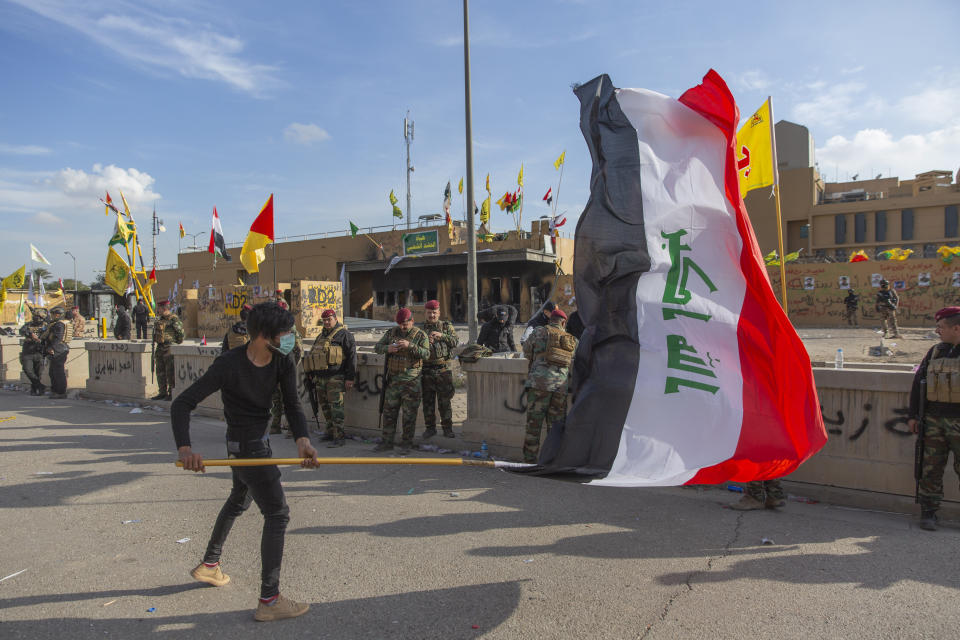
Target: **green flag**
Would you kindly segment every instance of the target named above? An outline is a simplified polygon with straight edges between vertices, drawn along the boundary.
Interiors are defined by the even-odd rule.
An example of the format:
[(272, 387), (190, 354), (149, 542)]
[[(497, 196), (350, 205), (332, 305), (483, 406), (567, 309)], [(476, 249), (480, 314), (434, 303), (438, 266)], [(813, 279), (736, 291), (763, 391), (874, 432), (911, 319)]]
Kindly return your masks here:
[(395, 205), (393, 207), (393, 216), (398, 218), (402, 218), (403, 217), (403, 213), (401, 209)]
[(133, 224), (122, 220), (119, 213), (117, 213), (117, 220), (115, 226), (115, 232), (108, 244), (108, 246), (112, 246), (116, 244), (126, 244), (130, 239), (133, 233)]
[(355, 238), (360, 228), (351, 221), (348, 223), (350, 224), (350, 228), (351, 236)]

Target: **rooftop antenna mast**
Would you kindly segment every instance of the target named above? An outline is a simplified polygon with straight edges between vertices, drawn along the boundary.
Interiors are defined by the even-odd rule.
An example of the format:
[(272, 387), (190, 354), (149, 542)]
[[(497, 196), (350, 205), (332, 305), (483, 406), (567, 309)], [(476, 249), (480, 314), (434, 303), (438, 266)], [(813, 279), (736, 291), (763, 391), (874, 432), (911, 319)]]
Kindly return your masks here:
[(406, 150), (406, 181), (407, 185), (406, 194), (406, 215), (407, 229), (411, 228), (411, 173), (415, 171), (410, 160), (410, 146), (414, 138), (414, 123), (410, 118), (408, 109), (407, 115), (404, 119), (404, 134)]

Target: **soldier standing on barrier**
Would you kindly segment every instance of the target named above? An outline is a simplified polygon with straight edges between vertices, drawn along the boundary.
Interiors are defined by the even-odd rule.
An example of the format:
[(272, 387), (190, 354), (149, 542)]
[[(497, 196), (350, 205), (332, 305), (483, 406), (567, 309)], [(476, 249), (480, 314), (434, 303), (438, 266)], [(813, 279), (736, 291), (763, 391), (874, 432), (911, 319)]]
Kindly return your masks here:
[(133, 316), (135, 324), (137, 340), (143, 339), (147, 339), (147, 328), (149, 313), (149, 309), (142, 299), (139, 299), (133, 309)]
[[(960, 306), (942, 308), (935, 314), (936, 326), (941, 342), (930, 349), (916, 371), (911, 392), (908, 425), (913, 433), (922, 433), (922, 452), (917, 498), (921, 508), (921, 528), (932, 531), (937, 529), (937, 514), (943, 495), (943, 476), (949, 453), (953, 451), (955, 472), (960, 476), (960, 385), (955, 384), (960, 378)], [(922, 382), (926, 380), (925, 410), (920, 414)]]
[(44, 355), (42, 343), (42, 337), (46, 328), (47, 313), (45, 309), (34, 307), (31, 311), (31, 321), (20, 328), (19, 333), (24, 339), (20, 356), (20, 360), (23, 371), (31, 383), (30, 396), (41, 396), (45, 394), (46, 388), (42, 381)]
[(252, 306), (248, 304), (244, 304), (239, 313), (240, 320), (233, 324), (224, 337), (221, 353), (225, 352), (237, 347), (245, 345), (249, 342), (249, 336), (246, 324), (247, 318)]
[(542, 427), (546, 420), (548, 432), (554, 423), (565, 419), (567, 394), (571, 367), (578, 340), (564, 330), (567, 316), (561, 309), (555, 309), (551, 314), (549, 324), (536, 328), (523, 346), (524, 355), (530, 362), (530, 368), (526, 384), (526, 431), (523, 449), (523, 458), (525, 463), (537, 463)]
[(172, 313), (169, 300), (165, 300), (158, 303), (161, 315), (155, 320), (153, 338), (155, 353), (154, 360), (158, 386), (158, 395), (154, 396), (153, 400), (172, 400), (172, 391), (175, 385), (174, 357), (170, 352), (171, 345), (183, 343), (184, 331), (182, 323), (179, 317)]
[(376, 353), (387, 355), (382, 424), (382, 442), (373, 449), (378, 452), (393, 450), (398, 416), (402, 406), (402, 433), (399, 447), (401, 455), (406, 455), (412, 447), (416, 420), (421, 398), (421, 375), (423, 361), (430, 357), (429, 343), (426, 333), (414, 326), (411, 310), (402, 307), (397, 313), (395, 319), (398, 326), (388, 330), (375, 347)]
[(455, 393), (450, 363), (453, 351), (457, 346), (458, 342), (452, 323), (440, 320), (439, 301), (431, 300), (425, 303), (425, 322), (421, 329), (427, 334), (429, 343), (429, 358), (424, 362), (422, 374), (422, 401), (424, 420), (426, 427), (422, 437), (425, 440), (437, 434), (435, 406), (438, 406), (443, 435), (448, 438), (455, 437), (452, 425), (452, 410), (451, 401)]
[(49, 357), (49, 373), (51, 384), (51, 392), (50, 399), (59, 399), (66, 398), (67, 383), (65, 369), (66, 360), (69, 354), (69, 344), (73, 335), (73, 324), (64, 320), (65, 310), (61, 307), (57, 307), (51, 310), (52, 319), (41, 338), (44, 354)]
[(310, 353), (304, 360), (304, 371), (315, 388), (319, 406), (322, 411), (326, 425), (325, 432), (321, 439), (328, 442), (328, 448), (342, 447), (345, 443), (344, 422), (344, 392), (353, 387), (357, 373), (356, 348), (355, 338), (345, 325), (339, 322), (334, 309), (326, 309), (320, 314), (323, 328), (320, 334), (315, 340)]
[[(880, 316), (883, 333), (883, 337), (900, 338), (900, 335), (896, 316), (899, 300), (896, 292), (890, 289), (888, 281), (884, 279), (880, 281), (880, 288), (876, 295), (875, 309)], [(892, 332), (890, 336), (886, 336), (888, 332)]]

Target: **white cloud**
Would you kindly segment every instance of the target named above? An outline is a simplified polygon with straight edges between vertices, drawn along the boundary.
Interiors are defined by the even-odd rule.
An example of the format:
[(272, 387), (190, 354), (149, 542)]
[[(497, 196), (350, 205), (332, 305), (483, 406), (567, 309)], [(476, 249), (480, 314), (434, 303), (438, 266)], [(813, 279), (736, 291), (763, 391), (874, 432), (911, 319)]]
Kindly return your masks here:
[(250, 62), (240, 57), (245, 45), (241, 39), (218, 33), (205, 24), (197, 24), (185, 18), (162, 16), (149, 9), (143, 9), (131, 4), (103, 8), (92, 2), (77, 3), (57, 0), (13, 0), (49, 19), (75, 29), (98, 43), (129, 59), (155, 71), (173, 72), (188, 78), (211, 80), (226, 83), (234, 88), (253, 95), (259, 95), (280, 85), (274, 77), (275, 67)]
[(0, 153), (4, 154), (19, 155), (43, 155), (51, 153), (50, 149), (45, 147), (34, 145), (13, 145), (0, 143)]
[(284, 139), (297, 144), (306, 145), (324, 141), (330, 138), (329, 133), (318, 125), (312, 124), (293, 123), (286, 127), (283, 133)]
[(791, 112), (792, 120), (812, 128), (821, 127), (834, 127), (842, 123), (858, 119), (862, 112), (858, 105), (863, 104), (858, 95), (865, 87), (862, 83), (854, 82), (836, 84), (828, 87), (822, 80), (811, 84), (808, 88), (816, 94), (811, 100), (795, 104)]
[(848, 68), (844, 68), (840, 70), (840, 73), (844, 75), (854, 75), (859, 73), (865, 69), (864, 65), (859, 65), (854, 67)]
[(95, 210), (99, 209), (98, 200), (109, 190), (119, 206), (120, 202), (119, 192), (122, 191), (135, 214), (138, 208), (146, 207), (163, 198), (152, 189), (155, 179), (148, 174), (134, 168), (124, 169), (115, 166), (95, 164), (90, 172), (71, 168), (66, 168), (51, 172), (20, 172), (5, 170), (0, 171), (0, 211), (35, 215), (41, 212), (73, 218), (77, 211)]
[(829, 176), (831, 167), (837, 167), (847, 172), (865, 175), (871, 170), (886, 175), (889, 171), (903, 179), (911, 179), (917, 173), (933, 169), (956, 171), (960, 164), (960, 124), (926, 133), (907, 135), (897, 139), (883, 129), (865, 129), (858, 131), (851, 140), (839, 135), (831, 137), (822, 148), (816, 149), (816, 156), (822, 170)]
[(944, 88), (927, 89), (917, 94), (906, 96), (899, 100), (897, 107), (902, 117), (918, 122), (928, 124), (951, 122), (960, 122), (960, 111), (958, 107), (960, 103), (960, 87), (946, 87)]
[(44, 211), (39, 211), (31, 218), (36, 223), (47, 225), (52, 225), (61, 224), (65, 221), (63, 219), (48, 212)]
[(771, 86), (771, 82), (762, 71), (756, 70), (749, 70), (739, 75), (738, 79), (740, 84), (745, 88), (749, 90), (763, 90)]

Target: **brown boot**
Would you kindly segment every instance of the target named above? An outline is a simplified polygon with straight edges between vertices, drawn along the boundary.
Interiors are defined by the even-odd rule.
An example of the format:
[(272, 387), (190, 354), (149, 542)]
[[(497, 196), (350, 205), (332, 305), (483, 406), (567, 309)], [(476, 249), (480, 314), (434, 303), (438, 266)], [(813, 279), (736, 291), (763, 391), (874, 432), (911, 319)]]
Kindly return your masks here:
[(744, 495), (739, 501), (729, 506), (732, 509), (741, 511), (756, 510), (761, 510), (765, 508), (765, 504), (764, 503), (749, 495)]
[(261, 601), (258, 605), (253, 618), (257, 621), (273, 621), (290, 618), (297, 617), (306, 613), (309, 609), (309, 604), (296, 602), (288, 599), (279, 594), (277, 598), (273, 603), (268, 605)]
[(196, 580), (218, 587), (223, 586), (230, 582), (230, 577), (222, 572), (219, 563), (214, 567), (209, 567), (202, 563), (191, 571), (191, 576)]

